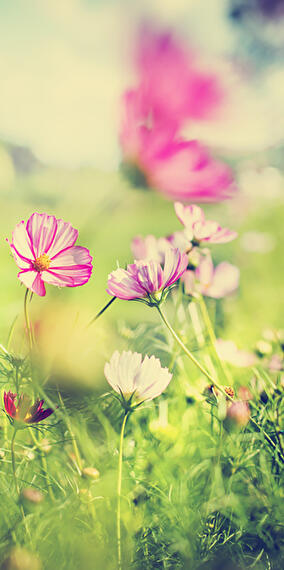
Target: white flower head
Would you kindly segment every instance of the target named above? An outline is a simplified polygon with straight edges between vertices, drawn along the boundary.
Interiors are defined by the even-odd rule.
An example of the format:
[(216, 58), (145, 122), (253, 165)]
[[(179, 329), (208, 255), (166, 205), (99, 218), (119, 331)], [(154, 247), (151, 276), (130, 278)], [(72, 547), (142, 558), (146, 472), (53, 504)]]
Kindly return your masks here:
[(142, 355), (136, 352), (124, 351), (121, 354), (117, 351), (115, 351), (109, 362), (105, 364), (104, 371), (106, 379), (114, 390), (123, 396), (124, 401), (130, 401), (136, 405), (141, 403), (146, 400), (151, 400), (161, 394), (167, 387), (172, 377), (172, 375), (167, 368), (162, 367), (159, 359), (154, 356), (148, 357), (146, 355), (142, 361)]

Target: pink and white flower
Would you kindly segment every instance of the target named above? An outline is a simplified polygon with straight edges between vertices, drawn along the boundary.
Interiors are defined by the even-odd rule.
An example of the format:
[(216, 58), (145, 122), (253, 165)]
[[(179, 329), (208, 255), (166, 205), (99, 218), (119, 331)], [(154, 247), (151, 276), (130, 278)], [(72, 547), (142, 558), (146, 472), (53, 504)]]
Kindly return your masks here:
[(197, 293), (217, 299), (224, 297), (234, 292), (238, 288), (239, 282), (239, 269), (235, 266), (227, 262), (222, 262), (214, 268), (214, 266), (210, 255), (206, 255), (201, 260), (195, 271), (186, 271), (183, 277), (185, 292), (192, 295), (197, 292)]
[(45, 283), (61, 287), (76, 287), (87, 283), (91, 275), (92, 269), (92, 258), (87, 248), (75, 245), (79, 232), (68, 223), (51, 215), (35, 213), (30, 216), (27, 223), (23, 221), (16, 225), (12, 235), (12, 241), (9, 245), (16, 263), (20, 270), (18, 277), (23, 284), (34, 293), (42, 296), (46, 295)]
[(182, 253), (177, 249), (166, 250), (164, 266), (153, 260), (141, 260), (128, 265), (126, 269), (118, 268), (109, 275), (107, 291), (110, 295), (126, 300), (140, 299), (153, 304), (159, 303), (164, 296), (164, 292), (180, 278), (185, 271), (188, 263), (187, 255)]
[(231, 241), (237, 237), (237, 233), (226, 228), (222, 228), (216, 221), (206, 220), (203, 210), (199, 206), (193, 205), (188, 205), (186, 206), (179, 202), (175, 202), (174, 206), (176, 214), (179, 220), (185, 227), (186, 234), (190, 238), (198, 243), (203, 242), (216, 244), (227, 243)]
[(131, 401), (131, 404), (136, 405), (146, 400), (151, 400), (158, 396), (167, 388), (172, 376), (168, 369), (161, 366), (160, 360), (153, 356), (149, 357), (146, 355), (142, 361), (142, 355), (136, 352), (124, 351), (121, 354), (116, 350), (110, 360), (110, 362), (105, 364), (104, 371), (106, 379), (112, 388), (118, 393), (122, 395), (125, 401)]

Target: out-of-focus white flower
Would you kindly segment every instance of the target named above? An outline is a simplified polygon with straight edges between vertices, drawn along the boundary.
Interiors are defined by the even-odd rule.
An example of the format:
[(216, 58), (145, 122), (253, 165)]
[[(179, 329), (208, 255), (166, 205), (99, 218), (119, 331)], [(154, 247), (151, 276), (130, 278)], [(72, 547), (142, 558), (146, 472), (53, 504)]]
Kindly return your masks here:
[(111, 386), (115, 391), (123, 396), (124, 401), (129, 401), (135, 405), (147, 400), (151, 400), (161, 394), (166, 388), (171, 380), (172, 376), (168, 369), (161, 366), (160, 360), (153, 356), (149, 357), (146, 355), (142, 361), (142, 355), (136, 352), (124, 351), (121, 354), (116, 350), (110, 360), (110, 362), (105, 364), (104, 372), (107, 380)]

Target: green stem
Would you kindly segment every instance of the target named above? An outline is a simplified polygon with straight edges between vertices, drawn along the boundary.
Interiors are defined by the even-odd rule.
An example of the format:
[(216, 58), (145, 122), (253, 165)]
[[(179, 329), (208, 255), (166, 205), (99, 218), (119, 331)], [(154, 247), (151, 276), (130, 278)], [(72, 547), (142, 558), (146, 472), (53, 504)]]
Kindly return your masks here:
[(96, 317), (93, 317), (89, 323), (88, 322), (87, 328), (93, 324), (108, 308), (116, 299), (117, 297), (114, 296), (95, 316)]
[(29, 290), (27, 287), (24, 299), (24, 313), (26, 326), (28, 334), (29, 344), (30, 354), (32, 351), (33, 345), (33, 341), (31, 327), (29, 316), (28, 307), (28, 298)]
[[(215, 379), (208, 372), (197, 360), (194, 356), (184, 344), (172, 327), (164, 314), (161, 309), (160, 306), (156, 305), (158, 311), (164, 323), (176, 341), (184, 352), (188, 357), (210, 381), (226, 398), (232, 402), (234, 402), (234, 399), (226, 393), (224, 387), (217, 383)], [(278, 451), (278, 454), (282, 462), (284, 463), (284, 458), (281, 453), (282, 452), (277, 450), (277, 446), (264, 429), (250, 416), (250, 421), (257, 427), (258, 431), (262, 432), (265, 438), (270, 445), (273, 449)]]
[(118, 468), (117, 492), (117, 548), (118, 566), (118, 570), (121, 570), (122, 566), (121, 565), (121, 497), (122, 475), (123, 449), (123, 441), (125, 429), (126, 421), (127, 421), (128, 413), (126, 412), (122, 423), (120, 437), (119, 453)]
[(78, 471), (81, 476), (82, 472), (82, 467), (83, 469), (82, 461), (77, 444), (77, 442), (67, 413), (65, 407), (60, 391), (58, 389), (58, 395), (60, 403), (61, 406), (64, 411), (64, 420), (66, 424), (68, 430), (71, 437), (74, 453), (76, 460), (76, 466)]
[(199, 304), (201, 311), (202, 317), (207, 330), (213, 354), (221, 369), (224, 376), (226, 382), (229, 384), (233, 381), (230, 379), (221, 359), (220, 358), (216, 349), (216, 338), (214, 330), (207, 308), (206, 304), (202, 295), (200, 295), (199, 300)]
[(18, 429), (14, 429), (13, 434), (11, 440), (11, 454), (12, 468), (14, 481), (15, 487), (18, 496), (20, 493), (20, 491), (16, 473), (16, 468), (15, 453), (14, 446), (17, 430)]
[(219, 389), (226, 397), (227, 395), (224, 388), (218, 384), (208, 371), (202, 366), (190, 351), (184, 344), (180, 338), (174, 330), (167, 319), (161, 308), (157, 304), (157, 309), (164, 323), (180, 347), (183, 351), (188, 357), (199, 369), (208, 379), (211, 383), (215, 385), (217, 389)]
[[(15, 427), (11, 440), (11, 454), (12, 468), (15, 487), (18, 498), (20, 497), (20, 490), (16, 473), (16, 468), (15, 453), (14, 446), (17, 430)], [(27, 523), (23, 506), (20, 502), (19, 507), (27, 535), (31, 543), (31, 537)]]
[(54, 501), (55, 499), (54, 495), (49, 476), (46, 458), (41, 448), (40, 443), (37, 439), (34, 433), (32, 428), (28, 428), (36, 448), (39, 452), (41, 460), (42, 468), (47, 484), (48, 490), (48, 492), (51, 500)]

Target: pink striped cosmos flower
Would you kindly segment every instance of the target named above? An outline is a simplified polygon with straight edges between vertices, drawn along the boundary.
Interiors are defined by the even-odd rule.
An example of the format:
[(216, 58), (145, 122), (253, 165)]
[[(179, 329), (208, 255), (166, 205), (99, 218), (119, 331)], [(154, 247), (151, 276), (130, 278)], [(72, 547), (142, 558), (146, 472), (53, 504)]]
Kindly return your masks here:
[(37, 423), (47, 418), (55, 411), (51, 408), (43, 409), (44, 400), (36, 400), (32, 406), (31, 403), (31, 399), (25, 394), (21, 394), (18, 398), (18, 402), (16, 403), (17, 394), (15, 394), (10, 391), (8, 392), (4, 392), (4, 404), (6, 412), (11, 419), (16, 421), (25, 423), (30, 424)]
[(185, 227), (187, 237), (197, 243), (203, 242), (216, 244), (221, 243), (228, 243), (237, 237), (237, 233), (226, 228), (222, 228), (217, 222), (205, 219), (204, 211), (197, 205), (188, 205), (186, 206), (179, 202), (175, 202), (174, 206), (176, 214), (179, 220)]
[(154, 356), (148, 357), (146, 355), (142, 361), (142, 355), (136, 352), (124, 351), (121, 354), (115, 350), (109, 362), (105, 364), (104, 370), (105, 376), (108, 382), (113, 389), (122, 396), (122, 404), (125, 409), (130, 409), (140, 404), (146, 400), (151, 400), (160, 395), (167, 387), (172, 377), (172, 375), (167, 368), (162, 368), (160, 360)]
[(18, 277), (23, 284), (34, 293), (42, 296), (46, 295), (45, 283), (61, 287), (74, 287), (83, 285), (89, 280), (92, 270), (92, 258), (87, 248), (75, 245), (79, 232), (68, 223), (51, 215), (35, 213), (30, 216), (27, 222), (21, 221), (15, 228), (12, 234), (12, 241), (9, 245), (16, 263), (20, 270)]
[(142, 300), (151, 306), (159, 304), (163, 300), (169, 289), (181, 276), (185, 272), (188, 262), (186, 254), (182, 253), (177, 249), (171, 249), (165, 252), (165, 260), (163, 268), (157, 261), (151, 260), (141, 260), (128, 265), (126, 269), (118, 268), (109, 275), (107, 291), (110, 295), (126, 300)]

